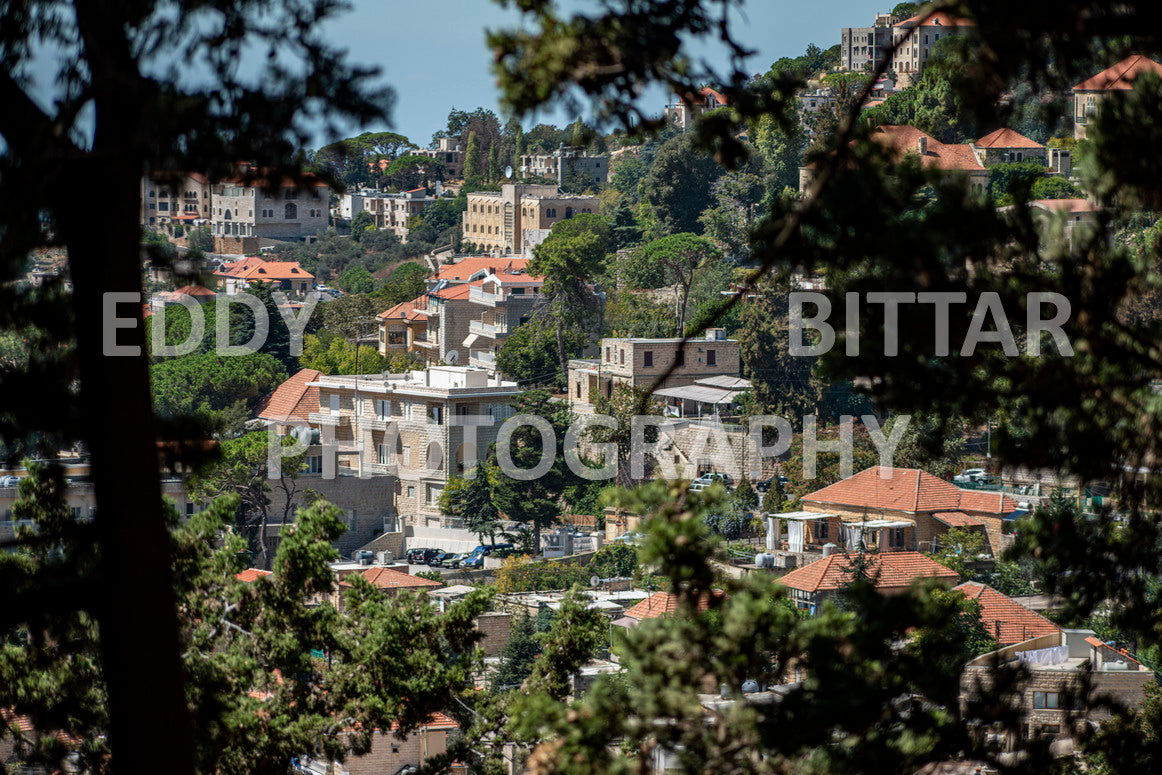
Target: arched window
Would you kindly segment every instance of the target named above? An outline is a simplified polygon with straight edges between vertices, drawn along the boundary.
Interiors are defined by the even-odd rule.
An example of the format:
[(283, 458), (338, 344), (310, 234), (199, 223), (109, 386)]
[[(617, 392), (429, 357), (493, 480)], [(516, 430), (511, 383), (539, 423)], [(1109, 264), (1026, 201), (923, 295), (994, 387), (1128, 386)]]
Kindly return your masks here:
[(289, 220), (290, 219), (297, 219), (297, 208), (296, 204), (292, 203), (285, 204), (285, 209), (284, 218)]
[(442, 447), (439, 442), (433, 441), (428, 445), (426, 453), (426, 469), (433, 471), (439, 471), (443, 469), (443, 452)]
[(231, 210), (227, 209), (224, 212), (224, 219), (227, 220), (232, 220)]

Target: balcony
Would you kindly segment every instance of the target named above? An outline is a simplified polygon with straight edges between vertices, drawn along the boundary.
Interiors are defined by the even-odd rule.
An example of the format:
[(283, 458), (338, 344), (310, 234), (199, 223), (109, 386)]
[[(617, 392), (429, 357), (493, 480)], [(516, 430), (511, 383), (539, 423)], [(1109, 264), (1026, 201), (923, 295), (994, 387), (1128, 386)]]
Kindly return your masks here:
[(471, 350), (469, 354), (470, 361), (474, 361), (494, 367), (496, 360), (495, 354), (490, 351), (478, 350)]
[(469, 324), (469, 333), (490, 338), (495, 338), (508, 334), (508, 327), (507, 323), (489, 323), (479, 320), (471, 320)]
[(497, 303), (503, 302), (503, 296), (500, 294), (489, 293), (483, 290), (482, 286), (471, 286), (469, 294), (469, 298), (472, 302), (495, 307)]

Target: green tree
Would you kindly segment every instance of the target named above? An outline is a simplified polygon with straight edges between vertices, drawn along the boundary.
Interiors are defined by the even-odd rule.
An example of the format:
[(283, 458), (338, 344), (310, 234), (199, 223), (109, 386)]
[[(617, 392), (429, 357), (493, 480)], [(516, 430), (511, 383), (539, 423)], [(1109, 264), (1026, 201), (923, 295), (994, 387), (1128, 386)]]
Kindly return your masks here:
[(257, 353), (240, 356), (227, 356), (204, 353), (174, 358), (155, 364), (151, 369), (151, 381), (155, 412), (159, 417), (175, 423), (198, 421), (218, 434), (234, 435), (251, 416), (261, 400), (289, 376), (281, 363), (268, 354)]
[[(534, 319), (520, 326), (505, 339), (497, 356), (497, 369), (503, 373), (523, 384), (550, 385), (557, 389), (565, 384), (566, 376), (561, 370), (560, 352), (555, 321), (546, 316)], [(568, 357), (578, 357), (589, 341), (588, 333), (579, 328), (570, 327), (565, 329), (565, 351)]]
[(705, 236), (715, 241), (727, 257), (737, 263), (745, 262), (749, 258), (750, 231), (758, 206), (764, 194), (763, 179), (753, 172), (727, 172), (714, 185), (714, 203), (698, 217), (704, 228)]
[(711, 157), (696, 146), (694, 136), (687, 132), (669, 139), (661, 146), (640, 185), (643, 220), (648, 236), (653, 239), (689, 232), (702, 233), (698, 218), (712, 202), (712, 185), (723, 173), (722, 167)]
[(465, 180), (479, 179), (484, 173), (481, 154), (476, 133), (473, 131), (468, 134), (467, 142), (464, 159), (464, 172)]
[(489, 464), (482, 460), (478, 462), (472, 478), (451, 477), (441, 494), (439, 503), (441, 510), (446, 514), (463, 517), (466, 528), (476, 534), (482, 544), (486, 537), (490, 543), (495, 545), (495, 538), (501, 527), (500, 513), (494, 501), (493, 482), (499, 474), (495, 469), (495, 463)]
[(389, 357), (380, 354), (375, 346), (362, 344), (357, 347), (354, 343), (340, 336), (307, 334), (304, 338), (303, 351), (299, 358), (299, 367), (316, 370), (328, 375), (377, 374), (387, 371), (398, 373), (418, 366), (415, 356), (410, 354), (400, 354)]
[(187, 234), (187, 239), (188, 245), (191, 250), (198, 250), (204, 253), (212, 252), (214, 249), (214, 239), (208, 226), (199, 226), (189, 230)]
[(503, 473), (504, 459), (497, 458), (503, 472), (493, 481), (493, 495), (495, 503), (506, 517), (532, 530), (534, 552), (540, 553), (542, 529), (555, 524), (560, 516), (564, 489), (576, 479), (565, 463), (563, 447), (566, 431), (572, 420), (572, 415), (566, 403), (555, 401), (549, 392), (541, 390), (527, 390), (513, 402), (516, 413), (532, 415), (546, 420), (554, 431), (555, 441), (553, 449), (545, 451), (541, 434), (534, 426), (526, 424), (515, 429), (511, 436), (510, 451), (512, 465), (519, 470), (529, 471), (539, 464), (543, 454), (551, 454), (552, 463), (545, 473), (530, 481), (512, 478)]
[(537, 636), (534, 620), (526, 613), (518, 617), (514, 617), (511, 632), (499, 656), (499, 665), (491, 677), (491, 685), (494, 690), (504, 691), (519, 687), (531, 674), (536, 659), (543, 651)]
[(1064, 176), (1044, 176), (1035, 179), (1030, 189), (1030, 198), (1034, 200), (1050, 199), (1082, 198), (1084, 192)]
[(526, 152), (523, 128), (518, 122), (515, 128), (513, 141), (514, 151), (512, 162), (512, 166), (514, 173), (514, 180), (518, 181), (522, 179), (523, 175), (521, 171), (522, 163), (521, 157)]
[(789, 309), (787, 305), (792, 286), (785, 281), (777, 279), (763, 283), (752, 298), (743, 305), (740, 313), (741, 323), (738, 335), (743, 374), (751, 381), (756, 414), (771, 414), (791, 418), (792, 423), (799, 424), (797, 418), (816, 413), (821, 397), (822, 381), (815, 373), (815, 357), (791, 354)]
[(624, 542), (613, 542), (602, 547), (594, 556), (587, 567), (593, 574), (603, 578), (622, 578), (634, 576), (638, 568), (637, 555), (637, 549), (633, 546)]
[(376, 291), (376, 282), (370, 272), (363, 266), (353, 266), (344, 272), (337, 282), (338, 286), (344, 291), (351, 294), (368, 294)]
[(376, 297), (380, 299), (388, 307), (417, 298), (427, 290), (426, 280), (429, 274), (427, 269), (421, 264), (414, 262), (406, 262), (396, 267), (389, 277), (375, 293)]
[(353, 240), (357, 241), (361, 241), (366, 232), (375, 229), (374, 224), (374, 219), (368, 211), (364, 210), (360, 210), (352, 219), (351, 224), (351, 235)]
[(929, 555), (933, 559), (958, 573), (963, 577), (967, 578), (973, 575), (967, 568), (967, 563), (973, 562), (983, 553), (985, 544), (985, 536), (982, 531), (965, 528), (951, 528), (943, 535), (938, 538), (938, 549)]
[(686, 318), (691, 289), (700, 275), (721, 260), (721, 252), (710, 240), (691, 233), (679, 233), (657, 239), (639, 248), (622, 267), (623, 276), (638, 287), (674, 286), (674, 312), (676, 323), (676, 335), (683, 336), (686, 330)]
[(1038, 162), (1017, 162), (994, 165), (989, 168), (989, 196), (999, 205), (1011, 204), (1016, 197), (1030, 198), (1030, 191), (1035, 182), (1046, 175), (1045, 167)]
[(583, 214), (556, 224), (545, 241), (535, 247), (533, 257), (529, 264), (529, 272), (545, 278), (541, 293), (542, 313), (547, 315), (555, 330), (558, 360), (561, 374), (567, 374), (570, 352), (567, 346), (567, 330), (578, 329), (586, 335), (600, 331), (601, 301), (592, 290), (591, 281), (603, 271), (609, 246), (610, 220), (597, 214)]
[(891, 11), (891, 15), (901, 20), (911, 18), (917, 14), (921, 6), (919, 3), (909, 2), (902, 2), (896, 4)]
[[(586, 430), (586, 435), (593, 444), (616, 444), (616, 482), (622, 486), (630, 486), (635, 483), (632, 464), (633, 418), (639, 416), (660, 415), (660, 410), (647, 388), (620, 383), (612, 388), (609, 396), (598, 395), (594, 403), (596, 414), (612, 417), (615, 422), (614, 427), (594, 426)], [(644, 434), (645, 442), (652, 443), (657, 441), (657, 429), (647, 426)], [(647, 458), (643, 463), (645, 475), (651, 475), (652, 458)], [(613, 462), (603, 459), (593, 461), (600, 465), (607, 465)]]
[(733, 500), (745, 509), (752, 509), (758, 506), (759, 502), (759, 496), (745, 474), (743, 474), (733, 494)]

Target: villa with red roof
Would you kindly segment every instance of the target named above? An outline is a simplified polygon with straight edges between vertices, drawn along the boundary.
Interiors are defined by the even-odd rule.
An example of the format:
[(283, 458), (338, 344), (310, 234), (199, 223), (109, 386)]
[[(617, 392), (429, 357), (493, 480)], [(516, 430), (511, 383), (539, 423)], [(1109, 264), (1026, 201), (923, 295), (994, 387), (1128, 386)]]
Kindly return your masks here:
[(244, 291), (251, 283), (260, 282), (270, 285), (273, 290), (280, 290), (288, 293), (305, 294), (314, 288), (314, 276), (301, 267), (298, 261), (269, 261), (256, 257), (248, 257), (239, 261), (223, 264), (220, 269), (214, 272), (214, 276), (222, 280), (224, 292), (229, 296)]
[(1046, 150), (1045, 146), (1009, 128), (999, 128), (970, 143), (978, 161), (986, 167), (995, 164), (1034, 161), (1046, 165)]
[(730, 100), (718, 90), (708, 87), (703, 87), (695, 93), (675, 98), (673, 102), (666, 106), (665, 113), (667, 122), (680, 129), (685, 130), (693, 125), (697, 118), (708, 111), (728, 106)]
[(256, 414), (257, 418), (278, 425), (288, 426), (279, 432), (286, 432), (290, 426), (307, 422), (311, 414), (320, 412), (320, 396), (318, 387), (312, 384), (322, 376), (322, 372), (312, 369), (301, 369), (278, 386), (260, 405)]
[(923, 71), (934, 52), (939, 41), (976, 26), (972, 20), (957, 17), (942, 11), (930, 15), (922, 13), (895, 23), (892, 28), (892, 44), (899, 44), (893, 55), (890, 67), (896, 74), (896, 88), (902, 89), (912, 85)]
[(1021, 605), (1011, 598), (982, 583), (970, 581), (953, 588), (968, 598), (980, 604), (981, 618), (990, 636), (996, 640), (999, 646), (1005, 646), (1041, 636), (1058, 634), (1062, 629), (1044, 617)]
[(942, 535), (952, 528), (968, 528), (984, 532), (987, 547), (996, 555), (1000, 551), (1003, 519), (1020, 508), (1018, 502), (1002, 492), (965, 490), (922, 470), (876, 466), (801, 497), (799, 501), (800, 512), (789, 512), (783, 519), (804, 524), (801, 528), (789, 524), (792, 540), (797, 540), (795, 551), (804, 551), (806, 546), (836, 543), (854, 550), (861, 536), (867, 548), (885, 552), (918, 549), (931, 552)]
[[(848, 555), (836, 553), (794, 570), (779, 578), (779, 583), (788, 590), (791, 600), (800, 608), (815, 613), (823, 602), (848, 586), (853, 581), (852, 558)], [(951, 585), (960, 580), (957, 573), (919, 552), (892, 552), (867, 555), (870, 566), (870, 573), (875, 580), (876, 589), (883, 594), (897, 594), (905, 591), (914, 583), (923, 579), (936, 579)]]
[(1150, 58), (1142, 55), (1132, 55), (1074, 86), (1072, 90), (1074, 99), (1074, 138), (1085, 139), (1087, 124), (1096, 113), (1101, 102), (1111, 94), (1128, 91), (1133, 88), (1134, 80), (1142, 73), (1151, 72), (1162, 78), (1162, 65)]
[(429, 280), (429, 290), (416, 299), (398, 304), (380, 314), (379, 350), (384, 356), (394, 351), (417, 352), (430, 364), (468, 365), (495, 371), (495, 359), (501, 345), (510, 333), (530, 318), (545, 278), (528, 274), (526, 258), (477, 256), (465, 258), (456, 263), (440, 267), (435, 277)]

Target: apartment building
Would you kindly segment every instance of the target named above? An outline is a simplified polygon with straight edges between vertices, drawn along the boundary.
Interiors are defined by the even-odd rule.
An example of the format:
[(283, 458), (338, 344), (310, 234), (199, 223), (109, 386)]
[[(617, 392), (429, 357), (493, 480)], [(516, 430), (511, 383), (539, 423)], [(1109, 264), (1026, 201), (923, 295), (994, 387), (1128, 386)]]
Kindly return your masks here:
[(495, 358), (504, 339), (530, 318), (545, 279), (527, 274), (528, 259), (515, 257), (485, 257), (466, 257), (454, 264), (442, 266), (434, 277), (429, 280), (430, 290), (416, 299), (399, 304), (380, 314), (379, 350), (383, 355), (402, 351), (419, 353), (431, 364), (459, 364), (495, 371)]
[(389, 231), (399, 237), (401, 241), (406, 242), (409, 230), (408, 223), (410, 219), (422, 213), (429, 204), (437, 201), (437, 197), (428, 195), (423, 187), (399, 193), (365, 192), (360, 196), (360, 208), (370, 214), (376, 229)]
[(709, 111), (728, 106), (729, 102), (728, 98), (720, 92), (710, 87), (704, 87), (696, 93), (684, 97), (676, 96), (673, 102), (666, 105), (665, 110), (666, 122), (684, 131), (692, 126), (700, 116)]
[(681, 338), (606, 338), (601, 340), (598, 359), (570, 359), (568, 386), (570, 400), (576, 412), (591, 412), (598, 396), (611, 397), (614, 387), (623, 384), (641, 388), (654, 388), (659, 377), (673, 366), (673, 370), (656, 389), (665, 389), (691, 385), (699, 380), (718, 376), (737, 377), (740, 369), (739, 344), (737, 340), (727, 339), (723, 329), (707, 329), (703, 338), (690, 340), (683, 345)]
[(609, 169), (609, 157), (605, 155), (587, 155), (582, 147), (567, 147), (562, 145), (558, 150), (550, 154), (539, 154), (521, 155), (520, 160), (520, 173), (525, 176), (554, 179), (560, 187), (568, 181), (575, 184), (600, 185), (608, 181)]
[(323, 181), (309, 178), (310, 182), (302, 184), (286, 179), (253, 178), (248, 176), (232, 178), (214, 185), (212, 195), (211, 226), (218, 252), (237, 253), (258, 252), (259, 239), (282, 240), (300, 240), (313, 237), (326, 228), (329, 221), (329, 189)]
[(140, 225), (145, 228), (173, 233), (175, 226), (191, 226), (198, 222), (208, 221), (211, 217), (211, 201), (212, 187), (208, 178), (200, 173), (154, 173), (142, 177), (140, 188)]
[(563, 194), (556, 185), (524, 184), (504, 184), (499, 192), (475, 192), (467, 194), (467, 209), (464, 214), (462, 235), (465, 242), (476, 247), (479, 252), (497, 255), (524, 255), (530, 251), (532, 243), (539, 242), (554, 224), (582, 213), (598, 213), (598, 199), (592, 196)]
[(846, 71), (862, 71), (875, 69), (883, 60), (891, 46), (893, 38), (893, 25), (900, 20), (889, 13), (877, 13), (873, 25), (869, 27), (841, 29), (840, 69)]
[(932, 54), (936, 44), (941, 40), (975, 26), (975, 21), (956, 17), (944, 12), (938, 12), (926, 18), (924, 13), (893, 24), (892, 30), (892, 44), (902, 41), (892, 57), (891, 68), (897, 75), (897, 88), (905, 88), (913, 84), (923, 71)]
[(363, 477), (383, 477), (385, 484), (382, 493), (403, 525), (442, 527), (445, 521), (437, 504), (450, 475), (462, 475), (482, 457), (496, 437), (500, 424), (512, 414), (511, 402), (521, 391), (517, 384), (466, 366), (433, 366), (424, 370), (392, 375), (322, 376), (307, 386), (319, 390), (319, 410), (310, 415), (310, 425), (320, 430), (319, 445), (308, 452), (308, 470), (320, 469), (325, 477), (333, 463), (323, 454), (324, 445), (335, 444), (334, 473)]
[(1128, 91), (1133, 88), (1134, 79), (1143, 72), (1151, 72), (1162, 77), (1162, 65), (1150, 58), (1142, 55), (1133, 55), (1074, 86), (1072, 90), (1074, 106), (1074, 138), (1085, 140), (1087, 125), (1091, 118), (1096, 115), (1100, 103), (1111, 94)]
[(438, 160), (444, 164), (445, 172), (445, 179), (452, 180), (463, 180), (464, 168), (464, 150), (458, 138), (438, 138), (436, 149), (413, 149), (407, 152), (411, 154), (425, 156)]
[(1016, 750), (1025, 739), (1046, 738), (1050, 741), (1071, 738), (1090, 730), (1111, 716), (1111, 706), (1105, 697), (1129, 709), (1137, 708), (1145, 699), (1144, 689), (1155, 682), (1154, 671), (1140, 662), (1131, 654), (1099, 639), (1092, 630), (1066, 629), (1019, 642), (982, 655), (968, 662), (962, 675), (960, 686), (962, 708), (979, 697), (981, 688), (988, 689), (999, 680), (1007, 682), (1008, 676), (999, 676), (1000, 671), (1024, 667), (1028, 675), (1016, 691), (1006, 692), (1007, 700), (1022, 712), (1022, 730), (980, 728), (975, 734), (990, 736), (988, 742), (1004, 751)]

